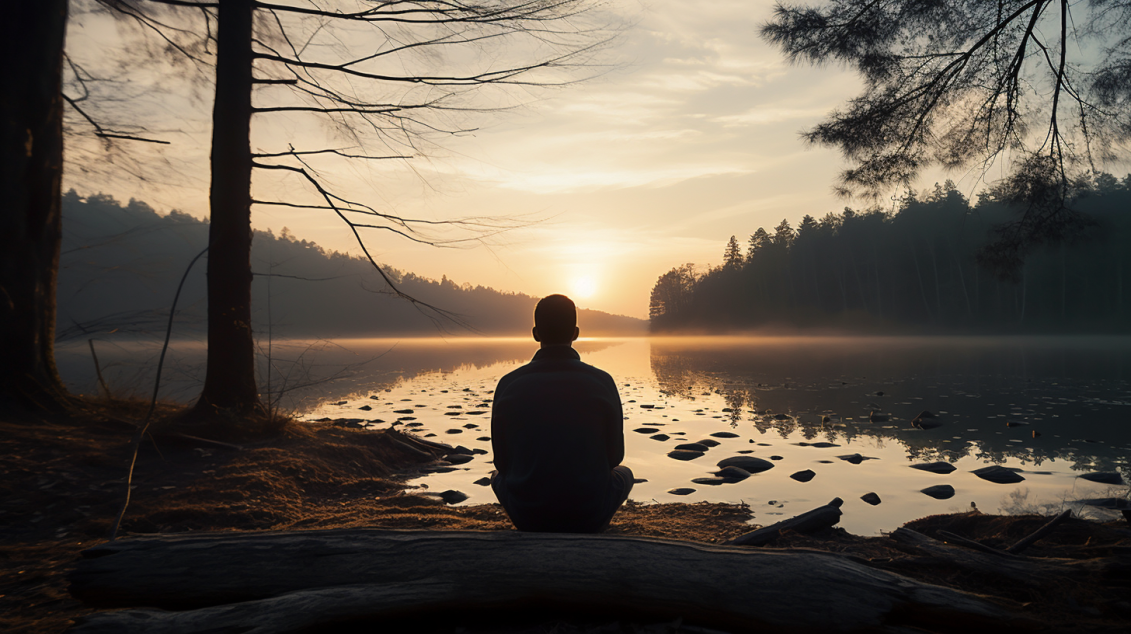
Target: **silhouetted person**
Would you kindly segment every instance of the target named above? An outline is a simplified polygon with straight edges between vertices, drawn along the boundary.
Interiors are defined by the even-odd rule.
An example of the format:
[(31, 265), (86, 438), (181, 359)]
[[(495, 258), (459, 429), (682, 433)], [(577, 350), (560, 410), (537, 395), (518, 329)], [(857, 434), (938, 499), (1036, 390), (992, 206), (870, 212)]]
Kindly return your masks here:
[(562, 294), (544, 297), (535, 308), (533, 336), (542, 346), (530, 362), (503, 377), (496, 388), (492, 410), (491, 433), (496, 473), (490, 485), (517, 529), (525, 531), (598, 532), (604, 529), (617, 509), (626, 500), (633, 485), (632, 471), (619, 464), (624, 456), (623, 416), (620, 397), (611, 375), (582, 361), (571, 345), (579, 334), (574, 303)]

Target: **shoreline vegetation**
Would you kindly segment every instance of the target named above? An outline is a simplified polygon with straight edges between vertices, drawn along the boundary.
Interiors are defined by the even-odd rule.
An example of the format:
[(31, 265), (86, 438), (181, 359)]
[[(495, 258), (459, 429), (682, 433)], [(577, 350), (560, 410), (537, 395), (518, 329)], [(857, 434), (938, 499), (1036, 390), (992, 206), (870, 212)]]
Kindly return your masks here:
[[(159, 535), (370, 528), (440, 531), (514, 531), (497, 503), (455, 508), (444, 503), (439, 492), (405, 484), (443, 454), (400, 432), (355, 430), (337, 421), (318, 424), (290, 422), (270, 437), (220, 441), (174, 432), (180, 407), (163, 403), (156, 430), (141, 443), (129, 506), (119, 533), (124, 538)], [(82, 551), (104, 543), (125, 492), (125, 484), (136, 403), (87, 401), (84, 415), (68, 417), (6, 413), (0, 417), (0, 446), (5, 456), (0, 501), (0, 579), (0, 630), (11, 632), (60, 632), (94, 611), (68, 594), (68, 579)], [(862, 537), (834, 527), (807, 534), (787, 532), (765, 546), (747, 548), (784, 553), (799, 549), (833, 553), (879, 570), (973, 594), (1053, 630), (1122, 631), (1131, 623), (1131, 602), (1127, 598), (1131, 533), (1125, 521), (1101, 523), (1070, 518), (1001, 569), (980, 570), (974, 559), (994, 556), (947, 544), (941, 531), (1000, 550), (1031, 534), (1050, 519), (1042, 516), (996, 516), (975, 512), (919, 518), (889, 535)], [(630, 502), (616, 514), (606, 534), (720, 545), (753, 529), (748, 507), (726, 504), (643, 504)], [(515, 622), (490, 614), (460, 614), (455, 625), (474, 631), (554, 632), (699, 631), (694, 625), (602, 614), (542, 612)], [(893, 538), (908, 529), (927, 537), (929, 544)], [(1040, 574), (1015, 575), (1014, 565), (1033, 565)], [(1089, 573), (1076, 575), (1062, 565), (1074, 561)], [(939, 622), (940, 630), (953, 629), (956, 625)]]

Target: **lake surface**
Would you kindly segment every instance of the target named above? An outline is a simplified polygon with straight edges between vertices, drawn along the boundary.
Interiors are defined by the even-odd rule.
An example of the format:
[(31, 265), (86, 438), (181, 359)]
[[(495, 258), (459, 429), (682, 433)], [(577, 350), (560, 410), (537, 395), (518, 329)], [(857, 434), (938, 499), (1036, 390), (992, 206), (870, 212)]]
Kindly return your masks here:
[[(1054, 512), (1067, 507), (1092, 517), (1110, 517), (1113, 512), (1079, 503), (1081, 499), (1128, 496), (1127, 486), (1094, 483), (1077, 477), (1082, 473), (1116, 471), (1131, 480), (1131, 338), (841, 338), (827, 337), (757, 338), (699, 337), (580, 340), (576, 345), (583, 360), (611, 372), (620, 390), (625, 412), (626, 463), (640, 479), (630, 496), (641, 503), (714, 501), (750, 504), (756, 524), (769, 524), (840, 497), (844, 500), (842, 526), (855, 534), (872, 535), (923, 515), (978, 509), (990, 513)], [(473, 484), (491, 472), (490, 407), (496, 381), (529, 359), (538, 348), (530, 339), (381, 339), (275, 343), (270, 388), (303, 419), (345, 418), (373, 428), (396, 426), (442, 442), (485, 451), (454, 471), (429, 475), (410, 482), (428, 491), (459, 490), (471, 496), (464, 504), (495, 502), (489, 487)], [(112, 388), (144, 392), (155, 350), (152, 344), (100, 344), (99, 355)], [(183, 342), (172, 353), (164, 395), (191, 399), (199, 388), (202, 346)], [(716, 462), (740, 454), (770, 460), (775, 467), (737, 483), (712, 486), (691, 483), (716, 471)], [(94, 391), (93, 366), (85, 344), (59, 350), (61, 372), (76, 391)], [(996, 485), (970, 472), (991, 464), (1019, 470), (1024, 482)], [(719, 442), (698, 458), (682, 462), (666, 455), (678, 444), (704, 439)], [(941, 475), (913, 469), (908, 465), (937, 461), (951, 463), (957, 470)], [(919, 491), (945, 483), (957, 491), (950, 499), (937, 500)], [(911, 423), (923, 410), (936, 414), (937, 427), (922, 430)], [(806, 469), (816, 473), (807, 483), (789, 477)], [(882, 502), (874, 507), (859, 498), (875, 492)], [(675, 488), (694, 488), (688, 496), (669, 493)], [(267, 363), (261, 363), (261, 381), (266, 389)]]

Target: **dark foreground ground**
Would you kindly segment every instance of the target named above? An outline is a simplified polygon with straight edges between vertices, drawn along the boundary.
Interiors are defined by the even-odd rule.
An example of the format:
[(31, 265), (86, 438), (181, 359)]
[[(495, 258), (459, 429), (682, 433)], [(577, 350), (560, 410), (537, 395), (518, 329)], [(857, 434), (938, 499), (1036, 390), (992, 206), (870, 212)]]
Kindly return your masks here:
[[(143, 441), (133, 481), (132, 499), (119, 535), (205, 531), (247, 531), (371, 527), (447, 530), (514, 530), (497, 504), (453, 508), (436, 499), (406, 492), (404, 480), (430, 459), (396, 442), (396, 432), (369, 432), (322, 424), (294, 424), (271, 439), (227, 446), (158, 434)], [(0, 632), (61, 632), (89, 610), (68, 595), (66, 577), (81, 550), (106, 540), (124, 495), (133, 428), (94, 412), (80, 420), (0, 416)], [(845, 553), (885, 569), (928, 582), (974, 592), (1038, 618), (1053, 631), (1118, 631), (1131, 629), (1131, 594), (1106, 579), (1082, 579), (1070, 587), (1055, 583), (1023, 587), (956, 567), (911, 565), (908, 549), (884, 537), (859, 537), (836, 528), (816, 535), (789, 535), (775, 542), (772, 548), (811, 548)], [(607, 532), (719, 543), (752, 529), (748, 508), (723, 504), (629, 504), (616, 514)], [(1131, 535), (1126, 522), (1097, 523), (1071, 519), (1026, 552), (1031, 557), (1091, 558), (1129, 552)], [(474, 621), (438, 624), (436, 631), (496, 631), (542, 633), (703, 632), (687, 624), (626, 622), (612, 616), (589, 619), (547, 615), (536, 622)], [(974, 513), (932, 516), (911, 522), (906, 526), (932, 536), (941, 529), (997, 547), (1006, 547), (1041, 526), (1048, 518), (1033, 516), (1003, 517)]]

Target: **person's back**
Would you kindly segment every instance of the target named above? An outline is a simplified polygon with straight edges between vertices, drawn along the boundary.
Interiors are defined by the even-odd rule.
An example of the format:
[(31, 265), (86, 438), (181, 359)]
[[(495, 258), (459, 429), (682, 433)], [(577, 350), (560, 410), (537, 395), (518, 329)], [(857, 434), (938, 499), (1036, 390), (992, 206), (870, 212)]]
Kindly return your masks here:
[(517, 528), (530, 531), (595, 532), (602, 530), (632, 488), (632, 474), (626, 467), (618, 466), (624, 455), (623, 418), (620, 399), (613, 379), (605, 372), (582, 362), (570, 344), (577, 337), (575, 310), (571, 301), (561, 295), (544, 298), (536, 311), (534, 336), (543, 345), (530, 363), (502, 377), (495, 392), (492, 413), (492, 441), (496, 470), (491, 486)]

